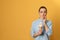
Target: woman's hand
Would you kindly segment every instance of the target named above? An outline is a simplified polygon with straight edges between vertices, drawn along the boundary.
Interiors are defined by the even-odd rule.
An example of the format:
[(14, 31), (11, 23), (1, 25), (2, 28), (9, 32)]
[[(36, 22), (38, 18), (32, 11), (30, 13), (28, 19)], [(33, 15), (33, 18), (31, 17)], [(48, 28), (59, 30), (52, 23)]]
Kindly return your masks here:
[(39, 36), (40, 35), (42, 34), (42, 29), (40, 28), (41, 29), (37, 32)]
[(48, 31), (48, 27), (46, 23), (47, 18), (45, 16), (45, 19), (43, 19), (45, 29), (46, 33)]
[(42, 34), (42, 29), (40, 27), (40, 30), (36, 33), (32, 36), (35, 37), (36, 37)]
[(47, 17), (45, 16), (43, 20), (44, 24), (46, 23)]
[(39, 35), (43, 34), (42, 33), (42, 24), (39, 24), (39, 31), (36, 33)]

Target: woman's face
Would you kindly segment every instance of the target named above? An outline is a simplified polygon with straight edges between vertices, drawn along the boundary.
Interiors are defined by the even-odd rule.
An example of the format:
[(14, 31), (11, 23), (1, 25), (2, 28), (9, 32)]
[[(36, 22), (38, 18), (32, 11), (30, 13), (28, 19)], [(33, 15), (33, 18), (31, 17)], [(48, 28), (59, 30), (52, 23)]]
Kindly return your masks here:
[(46, 17), (47, 13), (46, 9), (45, 8), (41, 8), (39, 14), (40, 17), (44, 19)]

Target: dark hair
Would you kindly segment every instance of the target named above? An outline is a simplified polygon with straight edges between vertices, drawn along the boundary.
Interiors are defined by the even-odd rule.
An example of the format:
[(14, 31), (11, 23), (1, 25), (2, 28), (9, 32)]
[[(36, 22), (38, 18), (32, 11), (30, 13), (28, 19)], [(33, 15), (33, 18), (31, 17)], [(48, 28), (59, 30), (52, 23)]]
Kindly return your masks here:
[(39, 13), (41, 8), (45, 8), (47, 13), (47, 8), (45, 6), (41, 6), (38, 11), (39, 11)]

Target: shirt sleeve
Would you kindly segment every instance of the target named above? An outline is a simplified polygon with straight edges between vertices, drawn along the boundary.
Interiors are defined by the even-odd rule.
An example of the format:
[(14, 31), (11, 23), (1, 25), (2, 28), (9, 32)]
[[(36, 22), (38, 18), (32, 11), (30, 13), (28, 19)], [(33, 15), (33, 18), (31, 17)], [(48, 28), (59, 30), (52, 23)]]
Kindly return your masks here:
[(35, 32), (34, 31), (34, 23), (32, 23), (31, 32), (32, 37), (35, 38), (33, 36)]
[(48, 28), (49, 28), (47, 32), (46, 33), (49, 37), (52, 33), (52, 24), (51, 20), (48, 24)]

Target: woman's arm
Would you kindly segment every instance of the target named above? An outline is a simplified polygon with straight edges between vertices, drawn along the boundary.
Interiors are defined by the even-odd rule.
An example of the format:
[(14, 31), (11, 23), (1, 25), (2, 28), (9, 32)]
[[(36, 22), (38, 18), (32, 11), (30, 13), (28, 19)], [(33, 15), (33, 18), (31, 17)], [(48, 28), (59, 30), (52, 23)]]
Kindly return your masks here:
[(47, 34), (49, 35), (47, 36), (50, 36), (52, 32), (52, 23), (53, 22), (49, 21), (48, 26), (45, 21), (44, 25), (46, 33)]
[(35, 38), (40, 35), (42, 34), (42, 29), (40, 29), (40, 30), (32, 36)]
[(40, 29), (36, 34), (34, 31), (34, 26), (35, 28), (34, 23), (32, 23), (31, 34), (33, 38), (35, 38), (41, 34), (42, 34), (42, 29)]
[(32, 36), (35, 38), (39, 35), (36, 33)]
[(45, 31), (48, 32), (48, 28), (49, 29), (46, 23), (44, 23)]

